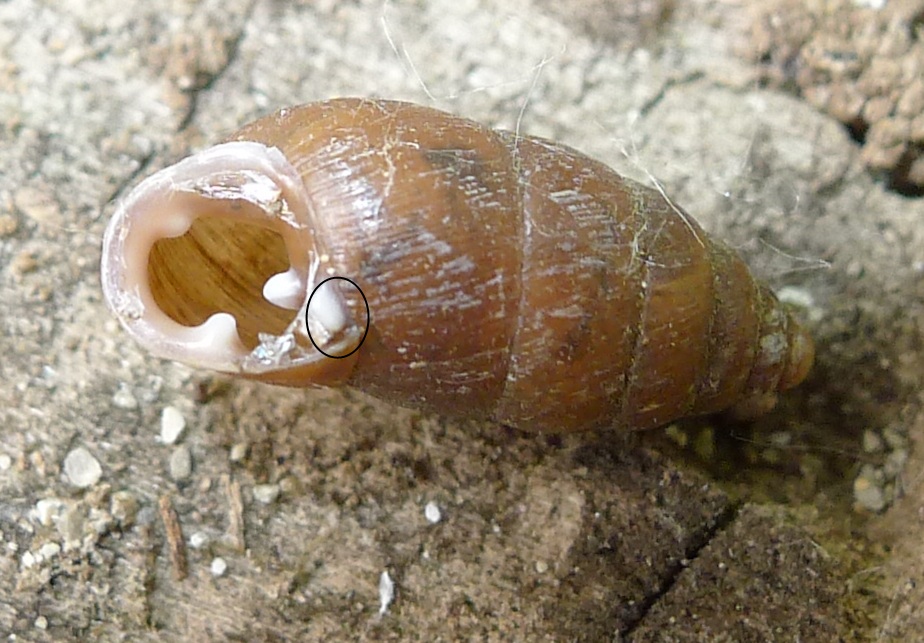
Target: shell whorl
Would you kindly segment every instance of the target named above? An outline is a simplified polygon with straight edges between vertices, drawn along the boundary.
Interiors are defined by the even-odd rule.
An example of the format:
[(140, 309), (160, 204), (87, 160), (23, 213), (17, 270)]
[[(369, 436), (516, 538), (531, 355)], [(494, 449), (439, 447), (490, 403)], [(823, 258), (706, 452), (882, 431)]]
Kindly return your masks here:
[[(228, 142), (194, 156), (143, 182), (120, 206), (104, 243), (103, 281), (107, 299), (129, 331), (159, 355), (277, 383), (303, 385), (345, 382), (394, 402), (459, 416), (480, 416), (528, 429), (562, 431), (609, 425), (646, 429), (686, 415), (731, 408), (750, 414), (772, 405), (778, 391), (800, 382), (812, 362), (811, 340), (730, 248), (709, 238), (690, 217), (656, 191), (628, 180), (574, 150), (545, 140), (492, 130), (436, 110), (400, 102), (340, 99), (284, 110), (241, 128)], [(313, 321), (300, 325), (311, 289), (325, 274), (349, 277), (362, 289), (372, 315), (367, 339), (347, 361), (324, 358), (305, 337)], [(351, 347), (364, 330), (359, 299), (340, 287), (329, 294), (331, 314), (315, 316), (315, 330), (330, 331), (327, 344)], [(211, 160), (234, 152), (257, 157), (218, 168)], [(158, 213), (189, 200), (183, 216)], [(267, 347), (280, 351), (267, 360)]]

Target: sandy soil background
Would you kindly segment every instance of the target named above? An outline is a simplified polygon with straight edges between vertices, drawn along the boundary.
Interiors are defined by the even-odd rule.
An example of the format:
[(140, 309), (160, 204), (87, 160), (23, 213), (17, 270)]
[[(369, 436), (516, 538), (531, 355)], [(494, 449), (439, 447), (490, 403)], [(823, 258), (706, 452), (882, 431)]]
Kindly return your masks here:
[[(769, 2), (576, 2), (567, 6), (541, 0), (354, 1), (10, 0), (0, 3), (0, 513), (0, 631), (23, 640), (523, 640), (756, 641), (907, 640), (924, 636), (924, 492), (921, 457), (924, 308), (924, 201), (890, 191), (870, 172), (852, 132), (784, 86), (762, 89), (761, 65), (775, 62), (755, 42), (774, 14)], [(799, 305), (818, 342), (818, 364), (809, 380), (769, 416), (751, 425), (701, 420), (642, 435), (535, 436), (484, 423), (462, 423), (394, 408), (352, 391), (292, 391), (229, 381), (148, 358), (126, 338), (101, 302), (98, 268), (101, 235), (114, 201), (142, 177), (276, 108), (342, 94), (410, 99), (503, 127), (560, 139), (644, 181), (659, 180), (708, 230), (730, 241), (774, 288)], [(183, 431), (164, 441), (163, 423)], [(381, 587), (386, 571), (395, 596)]]

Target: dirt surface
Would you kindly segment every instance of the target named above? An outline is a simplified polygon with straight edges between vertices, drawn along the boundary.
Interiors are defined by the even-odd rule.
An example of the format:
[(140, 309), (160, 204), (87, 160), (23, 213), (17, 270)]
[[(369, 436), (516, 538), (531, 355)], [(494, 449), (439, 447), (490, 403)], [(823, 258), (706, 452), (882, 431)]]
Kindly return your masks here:
[(825, 2), (779, 1), (762, 3), (760, 17), (754, 21), (749, 56), (763, 65), (764, 77), (772, 87), (792, 87), (811, 104), (844, 123), (862, 146), (862, 158), (871, 171), (882, 176), (895, 191), (918, 196), (924, 195), (924, 40), (920, 37), (924, 23), (924, 3), (919, 0), (893, 0), (887, 3), (841, 1)]
[[(640, 1), (613, 15), (600, 2), (577, 2), (569, 15), (540, 0), (406, 2), (109, 0), (99, 2), (10, 0), (0, 4), (0, 392), (0, 631), (23, 640), (600, 640), (753, 641), (912, 640), (923, 637), (924, 481), (920, 475), (924, 357), (924, 202), (890, 192), (866, 172), (858, 145), (839, 123), (782, 90), (760, 89), (760, 70), (736, 55), (747, 42), (759, 4)], [(145, 175), (277, 108), (342, 94), (410, 99), (503, 127), (560, 139), (646, 182), (654, 177), (712, 232), (730, 241), (784, 298), (798, 304), (818, 342), (818, 363), (807, 383), (786, 397), (777, 411), (751, 425), (700, 420), (643, 435), (536, 436), (484, 423), (460, 423), (391, 407), (351, 391), (293, 391), (225, 380), (149, 358), (128, 341), (101, 302), (98, 273), (101, 234), (116, 199)]]

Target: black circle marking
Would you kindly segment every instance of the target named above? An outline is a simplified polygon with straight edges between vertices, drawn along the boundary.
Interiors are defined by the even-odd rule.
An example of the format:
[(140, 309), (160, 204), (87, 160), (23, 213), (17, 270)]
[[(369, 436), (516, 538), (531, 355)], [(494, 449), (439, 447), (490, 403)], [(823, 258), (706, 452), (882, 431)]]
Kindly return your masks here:
[[(333, 276), (323, 280), (315, 286), (309, 298), (306, 308), (306, 327), (310, 341), (315, 348), (325, 356), (334, 359), (342, 359), (350, 356), (358, 350), (364, 342), (367, 336), (371, 320), (370, 310), (367, 298), (357, 283), (347, 277), (337, 276)], [(366, 323), (363, 335), (356, 347), (351, 351), (344, 355), (332, 355), (325, 352), (318, 346), (311, 335), (310, 329), (307, 323), (307, 315), (311, 305), (311, 301), (314, 295), (321, 286), (330, 280), (343, 280), (348, 282), (358, 291), (362, 298), (366, 309)]]

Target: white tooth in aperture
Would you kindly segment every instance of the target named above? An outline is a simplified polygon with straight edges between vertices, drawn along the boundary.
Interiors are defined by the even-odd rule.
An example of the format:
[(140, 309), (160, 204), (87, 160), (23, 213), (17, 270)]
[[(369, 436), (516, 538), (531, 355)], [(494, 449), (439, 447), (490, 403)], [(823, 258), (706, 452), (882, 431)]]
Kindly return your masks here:
[(263, 289), (263, 296), (267, 301), (280, 307), (292, 310), (299, 310), (303, 303), (305, 295), (304, 285), (297, 272), (294, 268), (290, 268), (287, 272), (275, 274), (265, 282)]
[(211, 355), (225, 359), (232, 359), (246, 354), (247, 350), (241, 342), (237, 331), (235, 318), (229, 313), (216, 313), (209, 317), (203, 324), (191, 328), (185, 327), (175, 330), (175, 336), (188, 350)]
[(319, 323), (326, 331), (332, 334), (338, 332), (347, 326), (347, 320), (334, 287), (333, 281), (326, 281), (316, 289), (311, 299), (308, 311), (308, 316)]
[(177, 206), (165, 211), (164, 215), (156, 218), (151, 227), (155, 238), (173, 238), (181, 236), (189, 230), (196, 216), (191, 212), (193, 212), (191, 203), (189, 210), (181, 207), (182, 199), (175, 199), (180, 202)]

